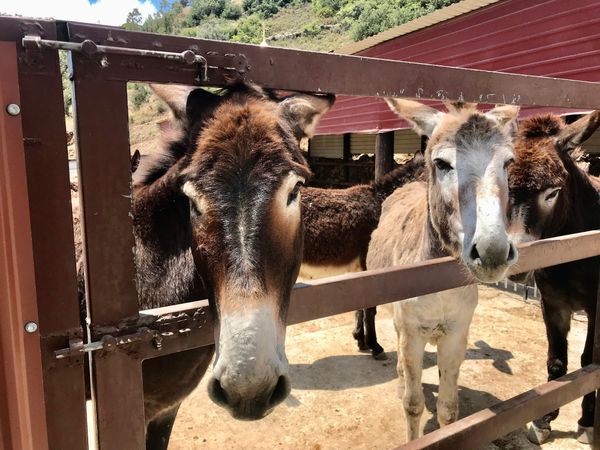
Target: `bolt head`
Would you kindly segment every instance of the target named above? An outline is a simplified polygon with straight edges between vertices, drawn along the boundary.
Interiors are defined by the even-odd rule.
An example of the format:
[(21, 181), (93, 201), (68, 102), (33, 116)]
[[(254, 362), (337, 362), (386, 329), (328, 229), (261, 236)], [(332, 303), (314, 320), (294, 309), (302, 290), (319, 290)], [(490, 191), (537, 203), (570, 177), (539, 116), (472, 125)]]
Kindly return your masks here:
[(8, 105), (7, 104), (6, 109), (7, 113), (12, 116), (16, 116), (20, 114), (21, 110), (20, 111), (20, 106), (17, 104), (12, 103)]
[(38, 324), (32, 321), (30, 321), (26, 323), (24, 328), (27, 333), (35, 333), (38, 329)]

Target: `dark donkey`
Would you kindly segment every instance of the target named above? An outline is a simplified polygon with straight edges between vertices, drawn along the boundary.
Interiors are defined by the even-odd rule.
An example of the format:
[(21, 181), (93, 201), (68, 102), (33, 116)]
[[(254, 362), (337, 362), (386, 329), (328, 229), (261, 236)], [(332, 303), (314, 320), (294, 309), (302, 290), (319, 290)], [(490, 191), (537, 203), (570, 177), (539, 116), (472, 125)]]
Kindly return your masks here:
[[(301, 198), (305, 231), (304, 249), (302, 263), (300, 270), (300, 279), (312, 279), (366, 270), (366, 257), (371, 234), (378, 225), (383, 201), (398, 188), (410, 182), (422, 179), (425, 173), (424, 157), (418, 153), (414, 158), (377, 181), (344, 189), (324, 189), (308, 187), (303, 189)], [(384, 350), (377, 341), (375, 325), (376, 307), (356, 311), (356, 327), (353, 334), (361, 351), (370, 349), (374, 358), (379, 359), (385, 358)]]
[[(172, 136), (164, 154), (145, 161), (134, 175), (132, 207), (136, 245), (137, 282), (141, 309), (155, 308), (198, 299), (199, 291), (207, 293), (215, 319), (215, 363), (209, 390), (210, 397), (240, 419), (259, 419), (287, 397), (290, 387), (284, 344), (285, 322), (291, 291), (300, 267), (303, 239), (299, 188), (311, 174), (299, 146), (299, 140), (311, 134), (319, 117), (333, 105), (333, 96), (299, 94), (280, 99), (259, 87), (236, 83), (219, 95), (198, 89), (157, 86), (156, 91), (170, 106), (176, 119), (171, 126)], [(166, 449), (179, 404), (200, 382), (213, 354), (214, 347), (206, 347), (145, 361), (143, 366), (145, 411), (147, 427), (147, 449)]]
[[(515, 241), (522, 242), (591, 230), (600, 229), (600, 179), (589, 175), (575, 160), (579, 146), (600, 126), (600, 112), (596, 111), (568, 125), (557, 115), (534, 116), (521, 122), (515, 149), (515, 160), (510, 169), (509, 175), (511, 206), (511, 225)], [(541, 293), (542, 312), (547, 331), (548, 345), (547, 367), (549, 381), (567, 374), (567, 335), (570, 329), (571, 313), (584, 309), (588, 318), (588, 328), (585, 346), (581, 359), (581, 365), (586, 366), (592, 362), (600, 258), (596, 257), (534, 271), (534, 276)], [(593, 392), (584, 397), (582, 404), (582, 416), (579, 420), (578, 439), (584, 443), (591, 440), (594, 417), (595, 396)], [(540, 443), (547, 439), (551, 431), (550, 422), (556, 418), (560, 411), (556, 410), (533, 422), (529, 435), (532, 441)]]

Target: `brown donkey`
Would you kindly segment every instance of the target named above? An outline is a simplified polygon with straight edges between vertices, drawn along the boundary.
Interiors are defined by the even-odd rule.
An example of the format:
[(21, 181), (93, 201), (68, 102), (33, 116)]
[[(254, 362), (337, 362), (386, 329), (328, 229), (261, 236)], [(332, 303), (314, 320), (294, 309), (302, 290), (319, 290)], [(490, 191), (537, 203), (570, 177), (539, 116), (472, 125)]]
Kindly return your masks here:
[[(176, 119), (171, 129), (173, 136), (164, 154), (144, 162), (134, 175), (132, 207), (136, 245), (137, 282), (141, 309), (154, 308), (197, 299), (200, 291), (205, 289), (215, 316), (215, 363), (209, 390), (210, 397), (240, 419), (259, 419), (287, 397), (290, 387), (284, 344), (285, 324), (291, 289), (299, 271), (303, 241), (303, 232), (299, 192), (310, 172), (299, 146), (299, 140), (312, 134), (318, 120), (333, 104), (333, 96), (300, 94), (281, 99), (255, 86), (237, 83), (218, 95), (199, 89), (157, 87), (156, 91), (170, 106)], [(146, 361), (143, 367), (148, 449), (166, 449), (171, 429), (180, 403), (198, 385), (213, 354), (211, 346)]]
[[(308, 187), (302, 190), (303, 221), (305, 228), (304, 250), (299, 279), (303, 280), (319, 278), (346, 273), (366, 270), (366, 257), (371, 234), (378, 225), (382, 202), (399, 187), (411, 181), (423, 178), (425, 169), (423, 157), (418, 153), (414, 158), (377, 181), (344, 189), (324, 189)], [(361, 351), (370, 349), (375, 360), (385, 358), (384, 350), (377, 341), (375, 326), (376, 307), (356, 311), (356, 327), (353, 334)]]
[[(568, 125), (557, 115), (534, 116), (521, 122), (515, 149), (515, 163), (511, 166), (509, 174), (511, 209), (511, 225), (515, 242), (523, 242), (591, 230), (600, 229), (600, 179), (589, 175), (576, 161), (579, 146), (600, 126), (600, 112), (596, 111)], [(581, 365), (586, 366), (592, 362), (600, 258), (596, 257), (534, 271), (535, 280), (540, 290), (543, 316), (546, 327), (548, 342), (547, 369), (549, 381), (567, 374), (567, 339), (572, 313), (583, 309), (588, 317), (588, 329), (585, 346), (581, 359)], [(594, 418), (595, 395), (593, 391), (582, 399), (582, 416), (579, 420), (578, 439), (583, 442), (591, 442)], [(550, 423), (559, 415), (556, 410), (533, 422), (528, 436), (532, 441), (541, 443), (549, 437), (551, 429)], [(515, 280), (525, 278), (519, 275)]]

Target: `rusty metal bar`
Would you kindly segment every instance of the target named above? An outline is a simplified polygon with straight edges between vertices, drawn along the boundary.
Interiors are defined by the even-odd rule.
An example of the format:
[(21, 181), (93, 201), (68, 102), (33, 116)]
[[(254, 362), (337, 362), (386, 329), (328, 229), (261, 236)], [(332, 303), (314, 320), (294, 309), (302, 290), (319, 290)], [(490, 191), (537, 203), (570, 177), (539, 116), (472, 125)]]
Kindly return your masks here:
[[(600, 95), (600, 84), (596, 83), (502, 73), (344, 55), (303, 51), (170, 36), (164, 36), (87, 24), (68, 23), (71, 41), (93, 40), (101, 45), (153, 49), (180, 53), (188, 48), (205, 57), (208, 63), (208, 84), (223, 85), (227, 76), (234, 72), (264, 87), (292, 90), (335, 93), (341, 95), (368, 96), (397, 96), (436, 100), (447, 99), (488, 103), (506, 103), (524, 105), (574, 107), (596, 109)], [(195, 72), (177, 69), (150, 58), (116, 55), (109, 67), (101, 68), (97, 62), (88, 61), (91, 76), (108, 79), (197, 84)]]
[(0, 42), (0, 272), (0, 363), (0, 447), (28, 450), (48, 449), (46, 425), (44, 418), (44, 401), (38, 319), (36, 300), (35, 275), (30, 223), (26, 173), (21, 118), (16, 47), (14, 43)]
[[(72, 52), (73, 86), (73, 100), (77, 126), (79, 173), (79, 188), (82, 213), (81, 217), (85, 238), (84, 250), (86, 265), (86, 295), (92, 326), (120, 323), (138, 318), (138, 303), (133, 256), (134, 243), (131, 217), (130, 164), (126, 83), (91, 79), (87, 78), (88, 68), (81, 63), (87, 57)], [(102, 357), (92, 353), (95, 387), (99, 446), (101, 450), (143, 448), (145, 440), (142, 373), (140, 360), (125, 352), (109, 352)], [(118, 404), (127, 405), (122, 408), (114, 408)]]
[(133, 256), (134, 243), (130, 213), (131, 201), (131, 188), (127, 101), (126, 84), (121, 82), (91, 81), (87, 79), (87, 69), (81, 64), (86, 58), (78, 54), (72, 54), (74, 84), (73, 95), (74, 112), (77, 125), (80, 200), (82, 212), (81, 218), (85, 235), (84, 250), (87, 268), (86, 291), (91, 309), (91, 318), (94, 325), (116, 323), (128, 317), (137, 316), (138, 307)]
[[(289, 325), (351, 311), (462, 286), (472, 283), (461, 265), (451, 258), (440, 258), (415, 264), (348, 274), (297, 284), (293, 290), (287, 323)], [(516, 273), (592, 257), (600, 254), (600, 231), (591, 231), (542, 240), (521, 245), (519, 249), (519, 266), (511, 272)], [(158, 350), (151, 342), (142, 343), (137, 347), (143, 358), (150, 358), (170, 353), (213, 344), (213, 327), (207, 300), (201, 301), (144, 311), (140, 314), (155, 316), (166, 322), (173, 319), (183, 325), (186, 317), (192, 317), (200, 311), (208, 317), (200, 327), (192, 327), (191, 332), (180, 338), (175, 334), (164, 340), (162, 349)]]
[(524, 424), (574, 400), (600, 387), (600, 365), (590, 365), (568, 374), (556, 380), (551, 381), (491, 407), (480, 411), (401, 446), (397, 449), (407, 450), (428, 449), (451, 450), (459, 449), (463, 450), (478, 449), (486, 444), (511, 432)]
[[(49, 446), (51, 449), (78, 450), (87, 447), (87, 431), (85, 401), (85, 382), (83, 358), (73, 358), (68, 365), (57, 365), (54, 356), (54, 351), (67, 345), (71, 337), (82, 337), (76, 279), (71, 205), (61, 75), (59, 69), (58, 52), (48, 50), (28, 52), (21, 48), (19, 56), (22, 111), (34, 255), (44, 374), (44, 385)], [(50, 38), (55, 37), (56, 29), (54, 23), (36, 22), (30, 24), (31, 29)], [(15, 39), (20, 44), (20, 36), (16, 34)]]
[[(195, 54), (193, 50), (185, 50), (181, 52), (168, 52), (156, 50), (138, 49), (102, 45), (98, 45), (94, 42), (90, 40), (85, 40), (81, 43), (77, 43), (43, 39), (36, 35), (27, 35), (22, 40), (23, 47), (27, 49), (43, 49), (64, 50), (80, 52), (90, 57), (99, 55), (116, 54), (130, 56), (138, 56), (149, 57), (184, 63), (188, 65), (197, 64), (201, 64), (203, 75), (199, 81), (207, 81), (207, 63), (204, 57)], [(106, 67), (111, 63), (107, 60), (100, 60), (101, 67)]]

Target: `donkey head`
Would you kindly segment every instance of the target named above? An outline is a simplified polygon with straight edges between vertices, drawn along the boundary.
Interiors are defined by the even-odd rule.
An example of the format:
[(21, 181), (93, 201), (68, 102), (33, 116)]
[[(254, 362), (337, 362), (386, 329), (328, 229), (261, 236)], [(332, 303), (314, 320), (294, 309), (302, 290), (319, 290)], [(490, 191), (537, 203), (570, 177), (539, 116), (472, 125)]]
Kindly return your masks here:
[(560, 116), (552, 115), (533, 116), (521, 122), (515, 146), (515, 162), (509, 169), (511, 234), (517, 242), (526, 242), (557, 235), (573, 212), (568, 202), (584, 194), (576, 191), (575, 179), (585, 176), (576, 165), (572, 156), (573, 150), (577, 150), (582, 143), (589, 138), (600, 125), (600, 111), (595, 111), (567, 126)]
[(181, 101), (181, 91), (175, 91), (176, 99), (169, 98), (164, 88), (157, 91), (174, 110), (175, 119), (179, 121), (180, 144), (187, 148), (177, 178), (177, 185), (187, 202), (192, 251), (196, 269), (205, 283), (216, 320), (215, 334), (216, 356), (209, 394), (215, 402), (228, 408), (235, 417), (243, 419), (260, 419), (289, 394), (290, 386), (285, 348), (285, 324), (291, 289), (297, 277), (302, 255), (303, 235), (299, 191), (311, 173), (299, 147), (299, 140), (312, 134), (320, 116), (330, 108), (334, 100), (333, 96), (297, 94), (281, 99), (255, 86), (235, 85), (220, 96), (201, 89), (190, 91), (185, 101)]
[(395, 112), (409, 121), (417, 132), (429, 137), (425, 155), (429, 182), (428, 197), (430, 223), (445, 253), (461, 259), (476, 278), (484, 282), (492, 282), (503, 278), (509, 266), (516, 262), (518, 253), (506, 234), (508, 198), (507, 169), (513, 159), (513, 139), (519, 107), (500, 106), (486, 113), (478, 112), (473, 104), (448, 104), (449, 113), (444, 113), (418, 102), (399, 99), (387, 99), (388, 103)]

